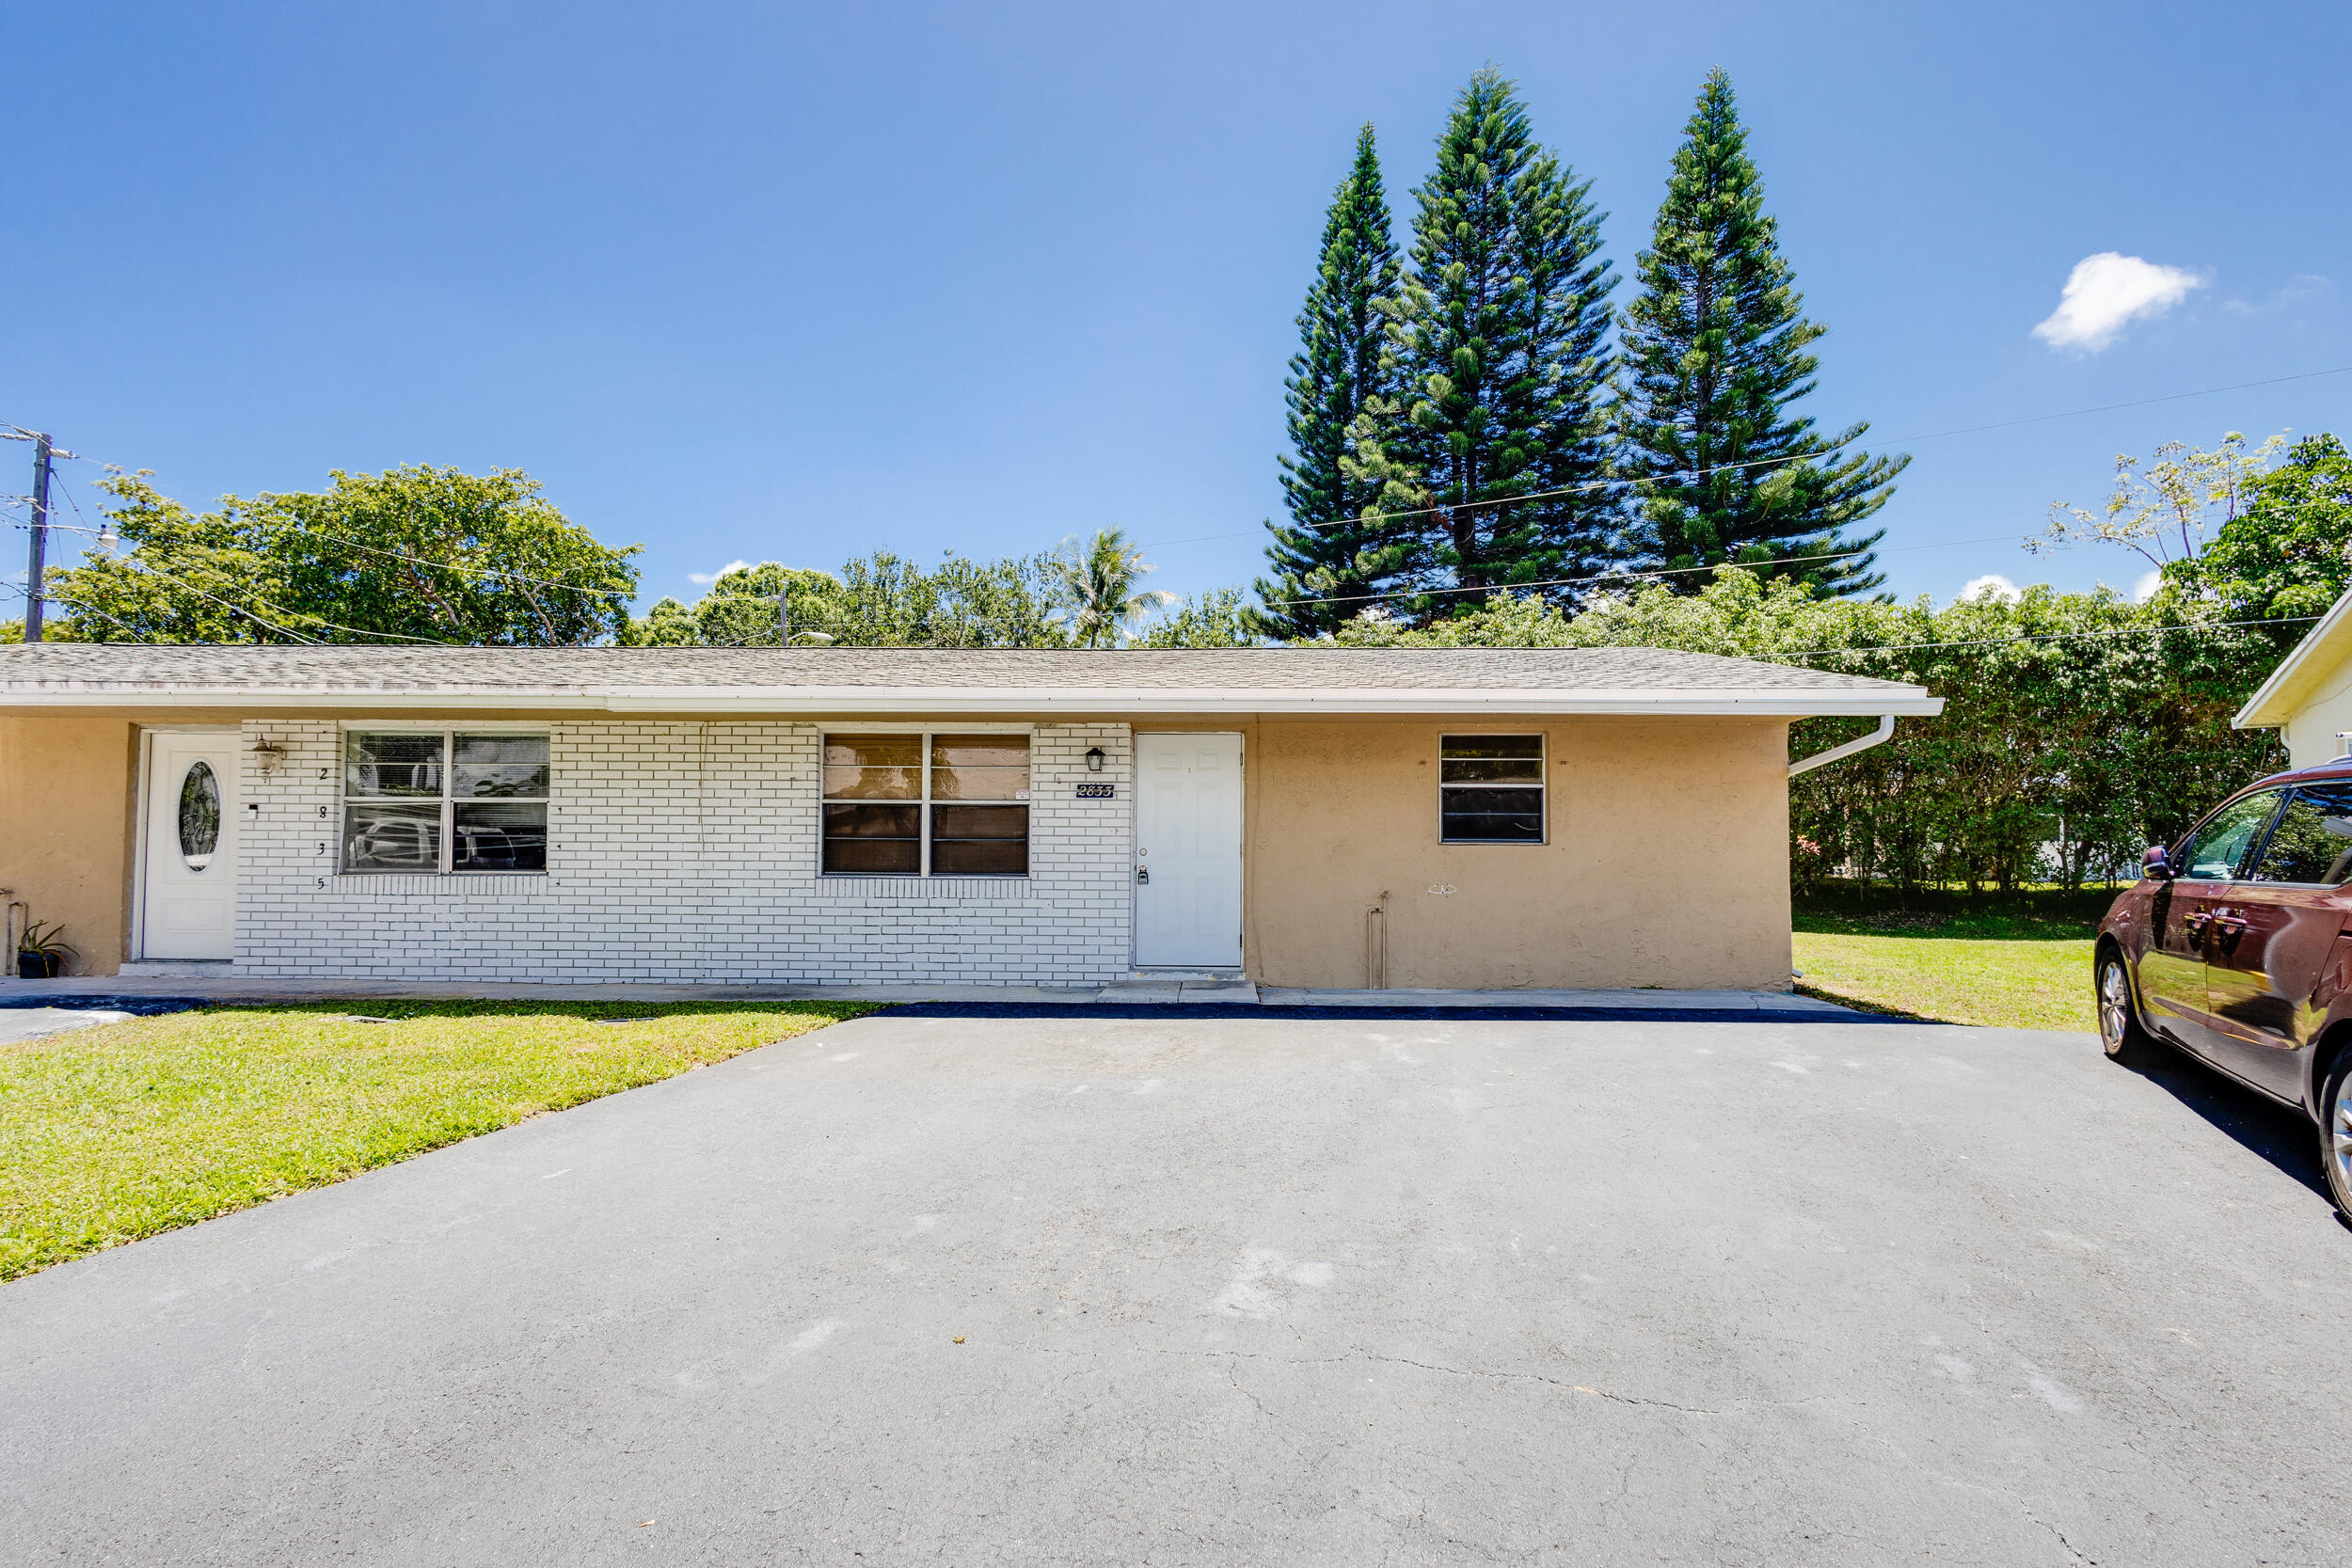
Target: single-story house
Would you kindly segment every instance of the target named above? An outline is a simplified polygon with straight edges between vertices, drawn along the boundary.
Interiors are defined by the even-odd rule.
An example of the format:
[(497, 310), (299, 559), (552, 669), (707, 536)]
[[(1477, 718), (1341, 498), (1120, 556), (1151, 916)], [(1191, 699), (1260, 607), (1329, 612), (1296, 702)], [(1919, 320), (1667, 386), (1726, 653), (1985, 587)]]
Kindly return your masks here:
[(1236, 974), (1279, 986), (1786, 988), (1789, 979), (1788, 727), (1798, 717), (1934, 715), (1942, 702), (1916, 686), (1693, 654), (1639, 649), (1073, 651), (820, 648), (430, 648), (50, 643), (0, 648), (0, 884), (80, 948), (82, 973), (232, 963), (237, 976), (491, 981), (1096, 985), (1144, 970)]
[(2308, 632), (2234, 717), (2234, 728), (2279, 728), (2287, 746), (2291, 767), (2299, 768), (2352, 753), (2352, 591), (2347, 591)]

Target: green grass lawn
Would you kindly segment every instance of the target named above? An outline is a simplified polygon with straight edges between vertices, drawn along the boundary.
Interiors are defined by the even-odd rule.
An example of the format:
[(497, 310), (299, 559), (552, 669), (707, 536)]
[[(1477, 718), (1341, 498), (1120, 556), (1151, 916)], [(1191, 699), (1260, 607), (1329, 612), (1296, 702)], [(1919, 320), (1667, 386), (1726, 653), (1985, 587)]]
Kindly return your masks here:
[(390, 1022), (355, 1022), (345, 1007), (298, 1006), (212, 1009), (98, 1026), (0, 1049), (0, 1279), (341, 1179), (538, 1115), (660, 1080), (873, 1009), (861, 1004), (821, 1002), (656, 1005), (441, 1002), (373, 1004)]
[(1799, 991), (1924, 1019), (1991, 1026), (2093, 1032), (2096, 1026), (2091, 1001), (2091, 950), (2096, 925), (2115, 895), (2112, 889), (2070, 894), (2041, 890), (2009, 896), (1915, 895), (1903, 909), (1874, 908), (1850, 895), (1801, 900), (1795, 919), (1794, 950)]

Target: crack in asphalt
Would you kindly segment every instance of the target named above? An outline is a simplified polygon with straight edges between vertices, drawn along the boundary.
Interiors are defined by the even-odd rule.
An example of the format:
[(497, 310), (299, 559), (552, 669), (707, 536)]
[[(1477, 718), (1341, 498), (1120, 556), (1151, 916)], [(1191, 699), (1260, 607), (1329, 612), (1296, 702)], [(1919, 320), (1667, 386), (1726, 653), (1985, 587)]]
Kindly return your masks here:
[[(1180, 1358), (1263, 1361), (1290, 1367), (1326, 1366), (1359, 1362), (1402, 1366), (1444, 1376), (1493, 1381), (1535, 1383), (1629, 1406), (1664, 1409), (1686, 1415), (1714, 1417), (1740, 1414), (1753, 1409), (1792, 1408), (1834, 1404), (1868, 1408), (1868, 1402), (1830, 1395), (1815, 1395), (1793, 1400), (1738, 1400), (1724, 1407), (1689, 1406), (1667, 1401), (1615, 1392), (1534, 1372), (1452, 1367), (1351, 1347), (1345, 1354), (1321, 1356), (1293, 1356), (1235, 1350), (1133, 1347), (1134, 1353)], [(1104, 1352), (1038, 1347), (1043, 1354), (1100, 1357)], [(1231, 1378), (1235, 1387), (1264, 1412), (1263, 1403)]]

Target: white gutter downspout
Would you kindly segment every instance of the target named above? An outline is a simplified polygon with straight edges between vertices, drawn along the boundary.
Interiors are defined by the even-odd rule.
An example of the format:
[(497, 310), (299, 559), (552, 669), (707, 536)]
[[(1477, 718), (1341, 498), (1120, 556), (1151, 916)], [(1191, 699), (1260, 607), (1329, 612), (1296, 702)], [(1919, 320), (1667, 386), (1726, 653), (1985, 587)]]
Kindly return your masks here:
[(1885, 714), (1881, 717), (1876, 730), (1858, 738), (1788, 764), (1788, 776), (1792, 778), (1874, 747), (1892, 737), (1897, 715)]

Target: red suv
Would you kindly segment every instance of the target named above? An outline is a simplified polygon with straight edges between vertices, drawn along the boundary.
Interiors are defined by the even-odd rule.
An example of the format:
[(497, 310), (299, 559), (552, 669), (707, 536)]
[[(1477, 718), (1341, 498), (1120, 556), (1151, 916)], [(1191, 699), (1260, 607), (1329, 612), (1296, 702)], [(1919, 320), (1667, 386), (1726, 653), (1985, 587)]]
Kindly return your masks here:
[(2322, 1165), (2337, 1206), (2352, 1217), (2352, 757), (2267, 778), (2226, 801), (2186, 834), (2176, 849), (2149, 848), (2144, 879), (2118, 896), (2100, 928), (2093, 960), (2100, 1029), (2108, 1055), (2122, 1058), (2155, 1034), (2276, 1100), (2300, 1107), (2319, 1124)]

